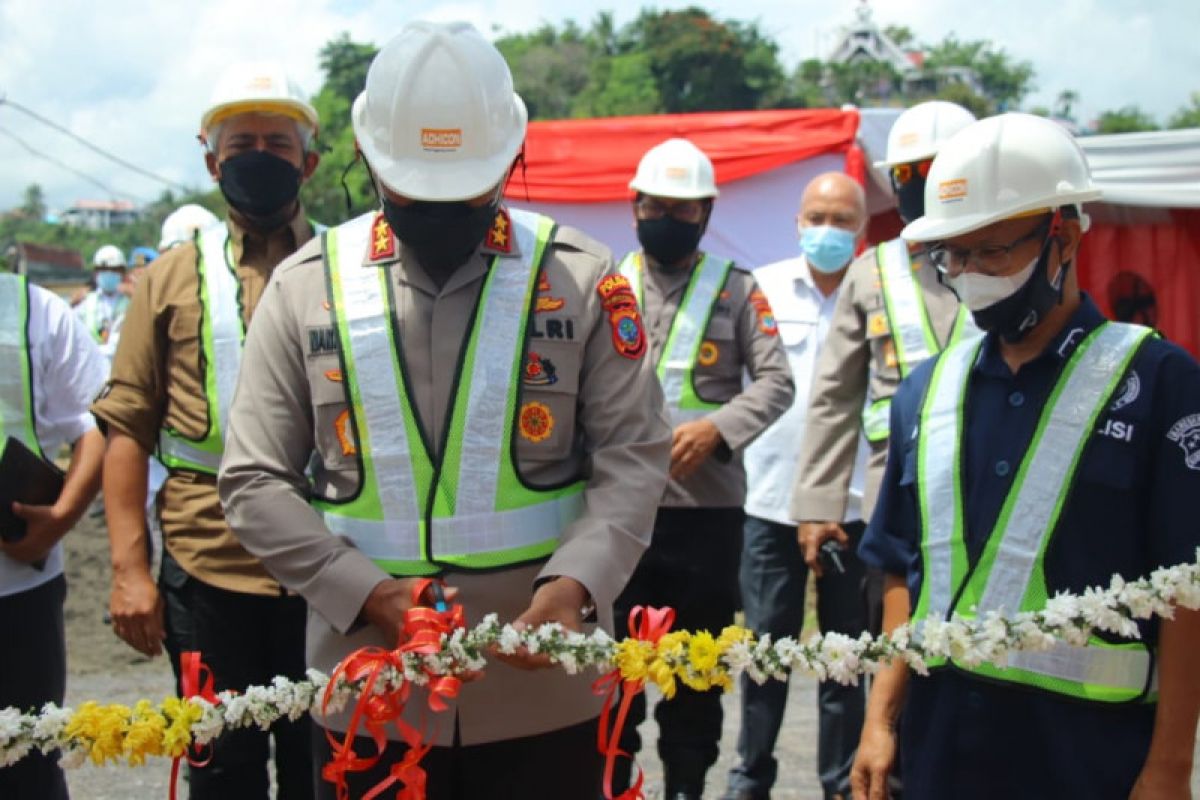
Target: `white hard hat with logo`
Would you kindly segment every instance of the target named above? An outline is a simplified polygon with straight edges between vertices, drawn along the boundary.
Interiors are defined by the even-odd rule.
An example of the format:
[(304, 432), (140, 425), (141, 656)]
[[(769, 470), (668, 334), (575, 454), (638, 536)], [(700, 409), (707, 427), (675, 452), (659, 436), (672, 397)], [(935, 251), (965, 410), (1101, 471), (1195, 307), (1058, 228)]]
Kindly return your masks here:
[(194, 204), (187, 204), (177, 209), (166, 217), (162, 225), (159, 249), (165, 250), (177, 244), (192, 240), (195, 233), (206, 229), (211, 226), (219, 223), (218, 218), (204, 207)]
[(692, 199), (715, 198), (719, 193), (716, 187), (712, 162), (696, 145), (685, 139), (673, 137), (648, 150), (639, 162), (635, 176), (628, 186), (635, 191), (656, 196), (680, 199)]
[(96, 268), (117, 268), (124, 269), (126, 265), (125, 257), (121, 249), (114, 245), (102, 245), (96, 252), (92, 261), (92, 266)]
[(505, 177), (525, 139), (527, 116), (525, 104), (513, 89), (512, 75), (501, 53), (470, 24), (460, 22), (445, 24), (422, 21), (410, 23), (381, 49), (370, 65), (364, 90), (352, 104), (352, 125), (359, 147), (373, 172), (388, 189), (412, 199), (439, 202), (472, 199), (492, 189)]
[(873, 164), (877, 168), (886, 168), (901, 164), (921, 161), (934, 157), (943, 143), (959, 131), (977, 120), (972, 113), (959, 105), (944, 101), (928, 101), (911, 107), (898, 116), (889, 131), (886, 159)]
[(909, 241), (936, 241), (965, 234), (994, 223), (1029, 213), (1097, 200), (1102, 192), (1093, 184), (1085, 154), (1070, 133), (1056, 122), (1029, 114), (1011, 113), (980, 120), (958, 133), (942, 146), (930, 169), (925, 188), (925, 214), (905, 227), (900, 236)]
[(318, 114), (298, 85), (291, 81), (280, 63), (267, 61), (235, 63), (229, 66), (217, 81), (208, 106), (201, 117), (201, 134), (206, 135), (210, 128), (237, 114), (253, 112), (284, 114), (308, 126), (315, 132), (319, 127)]

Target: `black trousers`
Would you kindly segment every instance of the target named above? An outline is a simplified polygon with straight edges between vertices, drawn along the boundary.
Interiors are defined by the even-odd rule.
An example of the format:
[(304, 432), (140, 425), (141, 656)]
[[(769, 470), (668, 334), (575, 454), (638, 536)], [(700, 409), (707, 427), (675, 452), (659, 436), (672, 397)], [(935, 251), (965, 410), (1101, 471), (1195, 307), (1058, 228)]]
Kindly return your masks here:
[[(741, 583), (746, 625), (758, 635), (769, 634), (776, 640), (784, 636), (799, 636), (803, 624), (808, 568), (797, 540), (797, 526), (780, 524), (755, 517), (747, 517), (741, 567)], [(760, 685), (744, 676), (741, 681), (743, 718), (738, 741), (739, 761), (729, 774), (729, 788), (747, 792), (755, 797), (768, 797), (779, 768), (773, 752), (783, 722), (789, 684), (771, 679)], [(843, 685), (831, 680), (820, 682), (818, 692), (818, 773), (825, 797), (850, 796), (849, 778), (865, 714), (866, 684)], [(839, 555), (844, 571), (840, 573), (828, 562), (817, 582), (817, 613), (820, 631), (844, 633), (856, 638), (869, 627), (867, 570), (855, 553), (865, 525), (861, 522), (843, 524), (851, 545)]]
[[(733, 622), (738, 603), (738, 574), (744, 514), (741, 508), (660, 508), (656, 517), (652, 542), (614, 607), (616, 637), (628, 636), (627, 622), (630, 609), (636, 606), (672, 607), (676, 613), (673, 630), (708, 630), (715, 635)], [(678, 683), (675, 698), (657, 703), (654, 716), (659, 726), (658, 752), (662, 761), (668, 796), (681, 790), (701, 793), (708, 768), (717, 761), (723, 720), (720, 688), (701, 693)], [(645, 693), (635, 697), (621, 739), (621, 748), (632, 755), (640, 751), (641, 741), (636, 728), (646, 717)], [(617, 777), (622, 789), (628, 780), (627, 768)]]
[[(60, 575), (45, 584), (17, 594), (0, 597), (0, 640), (3, 644), (0, 659), (0, 708), (12, 706), (27, 712), (39, 710), (47, 701), (61, 705), (64, 701), (66, 670), (63, 605), (66, 593), (66, 579)], [(64, 800), (68, 797), (67, 785), (56, 754), (46, 755), (33, 751), (16, 764), (0, 769), (0, 798), (30, 798)]]
[[(433, 747), (420, 762), (427, 774), (427, 800), (592, 800), (600, 795), (604, 762), (597, 748), (597, 720), (593, 719), (567, 728), (528, 737), (467, 746), (456, 743), (451, 747)], [(346, 775), (350, 798), (360, 798), (386, 777), (391, 766), (399, 762), (408, 748), (402, 742), (388, 742), (382, 759), (371, 770)], [(318, 800), (336, 800), (335, 786), (321, 778), (321, 768), (331, 759), (331, 751), (323, 729), (314, 724), (312, 741)], [(355, 753), (366, 757), (376, 751), (369, 737), (355, 737)], [(402, 784), (394, 783), (381, 797), (394, 797)], [(345, 735), (334, 732), (339, 740)]]
[[(196, 650), (213, 672), (216, 692), (227, 689), (242, 690), (251, 685), (269, 685), (277, 674), (296, 680), (305, 678), (305, 643), (306, 605), (298, 596), (262, 596), (224, 590), (207, 584), (187, 574), (164, 549), (160, 586), (166, 605), (167, 646), (179, 684), (179, 659), (181, 651)], [(280, 720), (267, 733), (254, 728), (226, 732), (212, 744), (212, 758), (204, 767), (189, 767), (190, 797), (194, 800), (263, 800), (271, 795), (267, 767), (270, 760), (269, 737), (274, 736), (276, 777), (279, 798), (306, 800), (313, 797), (310, 737), (311, 721), (307, 715), (296, 721)]]

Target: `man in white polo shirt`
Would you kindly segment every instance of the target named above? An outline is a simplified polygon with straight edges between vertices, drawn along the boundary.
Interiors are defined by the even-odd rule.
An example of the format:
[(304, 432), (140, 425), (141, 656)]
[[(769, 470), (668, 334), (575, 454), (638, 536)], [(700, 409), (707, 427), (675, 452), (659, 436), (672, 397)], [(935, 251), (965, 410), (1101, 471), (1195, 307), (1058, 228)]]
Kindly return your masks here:
[[(803, 622), (806, 583), (809, 571), (789, 504), (818, 354), (830, 327), (841, 284), (867, 220), (864, 191), (853, 179), (842, 173), (825, 173), (810, 181), (803, 194), (797, 223), (802, 255), (759, 268), (754, 273), (773, 310), (796, 386), (796, 402), (745, 451), (748, 490), (740, 579), (747, 628), (774, 637), (798, 635)], [(729, 775), (728, 800), (758, 800), (768, 797), (778, 769), (773, 751), (783, 718), (787, 696), (787, 683), (770, 681), (762, 686), (743, 679), (741, 728), (738, 743), (739, 760)], [(826, 797), (849, 796), (849, 775), (862, 722), (865, 699), (864, 689), (828, 681), (820, 684), (818, 770)], [(818, 613), (821, 629), (856, 635), (868, 626), (863, 591), (865, 570), (850, 548), (826, 557), (814, 571), (818, 579)], [(843, 529), (854, 542), (862, 532), (861, 505), (862, 475), (866, 451), (861, 444)]]

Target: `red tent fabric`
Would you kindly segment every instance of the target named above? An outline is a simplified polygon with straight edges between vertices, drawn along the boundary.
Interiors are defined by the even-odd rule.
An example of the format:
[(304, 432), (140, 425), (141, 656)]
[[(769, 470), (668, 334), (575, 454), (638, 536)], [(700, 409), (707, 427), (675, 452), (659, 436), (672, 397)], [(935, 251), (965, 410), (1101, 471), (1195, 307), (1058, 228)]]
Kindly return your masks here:
[(725, 184), (823, 154), (847, 153), (853, 147), (860, 119), (857, 110), (791, 109), (768, 111), (743, 111), (530, 122), (525, 147), (526, 169), (518, 169), (505, 192), (510, 199), (558, 203), (589, 203), (624, 200), (631, 196), (627, 185), (641, 156), (651, 147), (670, 137), (689, 138), (713, 160), (718, 184)]
[(1079, 256), (1080, 284), (1090, 293), (1108, 317), (1155, 326), (1168, 339), (1180, 345), (1195, 355), (1200, 354), (1200, 209), (1171, 209), (1168, 218), (1158, 222), (1134, 224), (1097, 224), (1083, 237)]

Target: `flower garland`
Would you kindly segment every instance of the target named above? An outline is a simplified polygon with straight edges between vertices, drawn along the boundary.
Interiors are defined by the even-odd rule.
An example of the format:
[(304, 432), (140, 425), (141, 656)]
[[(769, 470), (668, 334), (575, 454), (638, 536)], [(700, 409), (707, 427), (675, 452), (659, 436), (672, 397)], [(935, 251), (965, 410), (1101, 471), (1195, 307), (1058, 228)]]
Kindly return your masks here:
[[(1091, 588), (1079, 595), (1059, 593), (1041, 611), (1020, 613), (1008, 619), (997, 614), (924, 623), (919, 642), (906, 624), (889, 635), (852, 637), (830, 632), (802, 642), (788, 636), (775, 641), (734, 625), (718, 633), (678, 631), (664, 633), (654, 641), (630, 637), (618, 642), (600, 629), (585, 635), (551, 624), (519, 631), (490, 614), (472, 628), (459, 627), (442, 636), (437, 652), (404, 652), (380, 673), (376, 694), (410, 683), (423, 687), (439, 677), (482, 671), (489, 651), (511, 654), (522, 648), (546, 655), (572, 675), (590, 667), (613, 672), (626, 682), (655, 684), (669, 700), (680, 682), (694, 689), (731, 688), (736, 677), (743, 673), (758, 683), (786, 677), (789, 671), (850, 684), (901, 657), (918, 673), (927, 674), (927, 660), (950, 657), (969, 667), (985, 662), (1003, 664), (1009, 652), (1049, 649), (1057, 639), (1082, 646), (1096, 630), (1137, 639), (1137, 621), (1156, 616), (1171, 619), (1175, 608), (1200, 609), (1200, 549), (1197, 562), (1157, 570), (1148, 577), (1129, 583), (1115, 575), (1107, 589)], [(319, 710), (328, 687), (327, 713), (341, 711), (358, 695), (362, 682), (339, 678), (330, 689), (328, 675), (309, 669), (306, 680), (293, 682), (279, 676), (269, 685), (216, 694), (216, 704), (200, 697), (167, 698), (157, 705), (142, 699), (132, 707), (88, 701), (76, 710), (48, 704), (38, 712), (25, 713), (13, 708), (0, 709), (0, 769), (19, 761), (33, 750), (62, 753), (61, 763), (66, 767), (124, 762), (135, 767), (153, 756), (181, 758), (191, 745), (206, 745), (227, 729), (255, 727), (265, 730), (279, 718), (297, 719), (306, 712)]]

